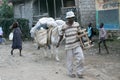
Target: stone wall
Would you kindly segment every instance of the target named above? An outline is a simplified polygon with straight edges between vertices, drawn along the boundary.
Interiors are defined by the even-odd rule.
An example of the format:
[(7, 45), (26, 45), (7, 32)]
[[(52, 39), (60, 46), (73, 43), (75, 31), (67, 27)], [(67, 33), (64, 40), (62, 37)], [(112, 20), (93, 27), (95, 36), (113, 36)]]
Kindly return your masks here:
[(96, 20), (95, 15), (96, 15), (95, 4), (95, 0), (79, 0), (79, 7), (80, 11), (79, 9), (80, 16), (81, 26), (86, 27), (87, 27), (87, 26), (90, 22), (94, 24), (95, 25), (96, 24)]
[(120, 30), (109, 30), (108, 29), (107, 34), (108, 39), (109, 37), (113, 38), (116, 37), (120, 37)]

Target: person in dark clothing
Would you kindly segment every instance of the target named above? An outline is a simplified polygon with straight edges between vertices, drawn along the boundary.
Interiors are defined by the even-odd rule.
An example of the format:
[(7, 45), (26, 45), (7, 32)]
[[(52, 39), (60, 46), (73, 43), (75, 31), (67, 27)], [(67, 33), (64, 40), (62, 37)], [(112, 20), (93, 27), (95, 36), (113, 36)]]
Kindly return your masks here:
[(106, 50), (108, 54), (109, 54), (109, 53), (106, 43), (106, 32), (104, 28), (104, 24), (102, 23), (100, 24), (99, 35), (99, 44), (98, 42), (99, 48), (99, 53), (101, 53), (101, 51), (100, 44), (103, 43)]
[(11, 28), (13, 29), (13, 37), (12, 46), (11, 55), (13, 55), (13, 50), (15, 49), (19, 49), (20, 53), (20, 56), (23, 56), (21, 55), (22, 45), (22, 38), (21, 37), (22, 33), (19, 27), (18, 22), (14, 22)]

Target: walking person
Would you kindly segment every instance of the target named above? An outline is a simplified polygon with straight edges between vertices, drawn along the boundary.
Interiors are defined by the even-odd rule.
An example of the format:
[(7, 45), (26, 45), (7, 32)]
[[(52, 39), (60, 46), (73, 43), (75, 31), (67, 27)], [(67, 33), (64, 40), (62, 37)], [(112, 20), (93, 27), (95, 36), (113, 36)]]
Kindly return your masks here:
[(87, 26), (88, 37), (90, 41), (91, 39), (91, 45), (92, 43), (93, 32), (92, 23), (89, 23), (88, 28)]
[(3, 36), (3, 31), (1, 26), (0, 29), (0, 43), (4, 42), (3, 41), (3, 38), (2, 40)]
[(22, 38), (21, 37), (22, 33), (19, 27), (18, 22), (14, 22), (11, 28), (13, 29), (13, 35), (12, 46), (11, 55), (13, 55), (14, 48), (15, 49), (19, 49), (20, 55), (21, 57), (22, 55), (21, 56), (22, 46)]
[[(74, 17), (75, 17), (74, 13), (71, 11), (70, 11), (66, 13), (66, 17), (67, 21), (65, 25), (62, 26), (62, 29), (59, 41), (57, 47), (59, 47), (59, 45), (62, 39), (63, 39), (63, 35), (65, 35), (65, 41), (66, 39), (65, 46), (66, 53), (67, 63), (67, 68), (68, 76), (72, 77), (73, 78), (77, 76), (80, 78), (83, 78), (83, 74), (84, 66), (83, 67), (84, 61), (84, 57), (83, 52), (80, 46), (80, 42), (77, 36), (78, 36), (78, 31), (80, 27), (79, 28), (79, 23), (74, 21)], [(74, 61), (76, 63), (76, 67), (74, 70), (74, 63), (73, 65)], [(74, 71), (75, 69), (75, 73)]]
[(109, 54), (109, 53), (106, 43), (106, 32), (104, 28), (104, 24), (102, 23), (100, 24), (99, 37), (99, 44), (98, 42), (99, 48), (99, 53), (101, 53), (101, 51), (100, 44), (103, 43), (106, 50), (108, 54)]

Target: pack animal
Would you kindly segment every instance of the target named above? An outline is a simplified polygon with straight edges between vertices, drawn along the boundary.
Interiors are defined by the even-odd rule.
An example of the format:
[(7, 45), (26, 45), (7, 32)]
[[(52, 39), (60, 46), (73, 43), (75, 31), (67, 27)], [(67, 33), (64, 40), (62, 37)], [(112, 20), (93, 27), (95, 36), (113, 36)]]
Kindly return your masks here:
[[(58, 61), (60, 60), (58, 54), (58, 48), (56, 48), (56, 46), (58, 42), (59, 38), (60, 30), (62, 26), (62, 25), (63, 24), (64, 24), (64, 20), (63, 22), (61, 20), (59, 21), (60, 20), (56, 21), (51, 21), (50, 24), (48, 23), (47, 22), (50, 22), (48, 21), (45, 23), (44, 21), (44, 24), (38, 23), (32, 28), (30, 34), (31, 32), (31, 37), (33, 37), (38, 46), (38, 48), (44, 48), (42, 49), (41, 49), (44, 54), (45, 57), (48, 57), (49, 54), (50, 56), (49, 55), (50, 58), (55, 55), (55, 60)], [(62, 24), (58, 24), (60, 23), (59, 22), (61, 21), (62, 22)], [(49, 52), (47, 51), (50, 50)]]

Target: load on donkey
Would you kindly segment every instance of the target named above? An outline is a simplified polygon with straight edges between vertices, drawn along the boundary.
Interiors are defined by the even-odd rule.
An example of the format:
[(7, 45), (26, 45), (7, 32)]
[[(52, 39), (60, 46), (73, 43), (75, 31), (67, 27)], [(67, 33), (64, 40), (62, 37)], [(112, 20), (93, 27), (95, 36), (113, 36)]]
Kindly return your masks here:
[(49, 17), (45, 17), (40, 19), (39, 20), (36, 24), (31, 30), (30, 33), (31, 33), (31, 37), (33, 37), (35, 41), (40, 48), (44, 47), (44, 49), (42, 49), (45, 56), (46, 57), (48, 53), (46, 51), (47, 49), (45, 48), (50, 47), (51, 49), (49, 55), (50, 53), (50, 58), (52, 53), (53, 54), (54, 52), (55, 56), (55, 58), (58, 62), (59, 61), (58, 52), (57, 48), (56, 47), (57, 44), (59, 39), (60, 30), (63, 24), (64, 26), (65, 22), (61, 20), (56, 20), (56, 21), (52, 18), (51, 17), (47, 18)]

